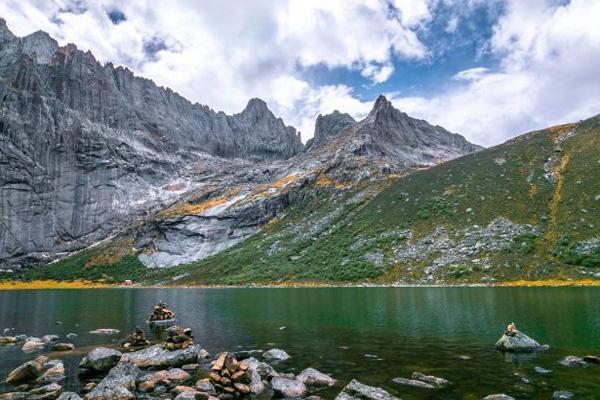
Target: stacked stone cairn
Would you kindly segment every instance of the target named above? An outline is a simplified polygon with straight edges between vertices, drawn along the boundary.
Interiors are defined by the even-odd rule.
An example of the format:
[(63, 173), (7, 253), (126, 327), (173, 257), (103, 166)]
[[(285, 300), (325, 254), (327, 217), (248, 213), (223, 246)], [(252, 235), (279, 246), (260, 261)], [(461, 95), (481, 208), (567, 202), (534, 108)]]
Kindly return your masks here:
[(224, 396), (236, 399), (244, 398), (248, 398), (251, 390), (248, 384), (252, 381), (252, 377), (248, 364), (240, 364), (235, 356), (229, 353), (223, 353), (218, 356), (211, 369), (209, 378), (220, 398)]
[(175, 317), (175, 313), (169, 309), (166, 303), (160, 301), (154, 308), (153, 312), (150, 316), (149, 319), (150, 322), (165, 321), (173, 320)]
[(163, 347), (168, 350), (175, 350), (186, 349), (194, 344), (194, 337), (190, 328), (186, 328), (179, 326), (173, 326), (167, 329), (167, 338)]
[(126, 338), (122, 343), (122, 347), (129, 350), (138, 350), (147, 347), (150, 343), (146, 338), (143, 330), (138, 327), (136, 327)]

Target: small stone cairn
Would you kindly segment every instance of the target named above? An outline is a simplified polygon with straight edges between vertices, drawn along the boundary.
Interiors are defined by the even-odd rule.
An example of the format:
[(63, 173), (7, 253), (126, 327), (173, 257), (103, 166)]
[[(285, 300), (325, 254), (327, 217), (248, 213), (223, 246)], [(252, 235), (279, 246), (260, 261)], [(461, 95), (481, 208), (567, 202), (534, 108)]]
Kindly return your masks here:
[(136, 327), (126, 338), (122, 343), (122, 347), (126, 349), (132, 350), (136, 350), (147, 347), (151, 343), (146, 339), (144, 331), (140, 327)]
[(163, 347), (168, 350), (178, 350), (188, 348), (194, 344), (194, 337), (190, 328), (186, 328), (179, 326), (173, 326), (167, 329), (167, 338)]
[(160, 301), (154, 308), (153, 312), (149, 318), (149, 322), (168, 321), (175, 319), (175, 313), (169, 309), (166, 303)]
[(248, 370), (249, 364), (240, 364), (235, 356), (229, 353), (221, 353), (213, 364), (209, 377), (211, 382), (215, 388), (216, 392), (220, 395), (229, 395), (235, 398), (248, 398), (251, 390), (249, 384), (252, 380), (251, 374)]

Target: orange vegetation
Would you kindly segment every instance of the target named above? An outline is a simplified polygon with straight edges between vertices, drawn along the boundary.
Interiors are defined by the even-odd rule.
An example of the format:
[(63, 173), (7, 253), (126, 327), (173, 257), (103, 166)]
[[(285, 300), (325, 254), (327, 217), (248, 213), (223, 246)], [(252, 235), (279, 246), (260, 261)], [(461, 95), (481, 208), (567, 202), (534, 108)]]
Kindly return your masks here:
[(196, 204), (188, 202), (181, 202), (177, 203), (162, 211), (157, 215), (160, 217), (167, 218), (188, 215), (196, 215), (216, 206), (226, 203), (229, 199), (225, 196), (221, 196)]
[(585, 279), (570, 280), (560, 279), (536, 280), (531, 281), (527, 280), (521, 280), (499, 283), (494, 286), (513, 287), (519, 286), (534, 287), (561, 286), (600, 286), (600, 280), (587, 278)]
[(36, 280), (32, 281), (0, 281), (0, 290), (16, 290), (39, 289), (66, 289), (99, 288), (110, 287), (107, 284), (83, 280), (79, 280), (67, 282), (68, 281), (43, 280)]

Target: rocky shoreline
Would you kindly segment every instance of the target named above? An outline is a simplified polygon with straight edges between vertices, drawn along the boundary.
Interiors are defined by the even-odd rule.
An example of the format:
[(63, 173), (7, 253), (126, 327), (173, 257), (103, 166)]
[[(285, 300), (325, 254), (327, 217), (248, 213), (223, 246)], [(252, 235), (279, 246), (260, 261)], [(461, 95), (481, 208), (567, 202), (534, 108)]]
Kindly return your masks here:
[[(118, 349), (113, 347), (95, 347), (80, 360), (78, 378), (83, 388), (78, 393), (65, 391), (61, 383), (67, 378), (63, 361), (46, 355), (38, 355), (14, 369), (6, 377), (5, 382), (13, 389), (0, 395), (0, 400), (100, 400), (161, 399), (182, 400), (201, 399), (205, 400), (264, 399), (291, 399), (318, 400), (324, 398), (318, 395), (325, 388), (337, 388), (335, 400), (400, 400), (382, 388), (366, 385), (354, 378), (347, 384), (308, 365), (299, 374), (277, 371), (278, 364), (293, 357), (282, 349), (233, 351), (212, 355), (196, 343), (191, 329), (175, 324), (175, 314), (161, 301), (155, 308), (148, 321), (149, 328), (162, 330), (164, 339), (152, 344), (146, 337), (143, 329), (136, 327), (122, 340)], [(56, 335), (45, 335), (40, 338), (23, 335), (0, 336), (0, 345), (19, 345), (24, 353), (35, 355), (43, 351), (53, 351), (53, 357), (75, 349), (74, 345)], [(550, 346), (543, 345), (519, 330), (511, 322), (495, 345), (497, 350), (506, 353), (530, 353), (546, 351)], [(446, 379), (414, 370), (410, 377), (397, 377), (392, 380), (395, 384), (428, 391), (445, 391), (453, 387), (454, 383)], [(593, 355), (577, 356), (569, 355), (556, 362), (562, 368), (583, 368), (600, 364), (600, 358)], [(114, 336), (120, 334), (118, 329), (102, 328), (88, 334)], [(574, 394), (564, 389), (553, 392), (554, 399), (571, 399)], [(514, 398), (504, 393), (486, 395), (485, 400), (509, 400)], [(541, 375), (552, 374), (551, 370), (536, 366), (534, 371)], [(151, 324), (155, 320), (172, 322), (171, 326)], [(77, 334), (67, 334), (65, 339), (73, 339)]]

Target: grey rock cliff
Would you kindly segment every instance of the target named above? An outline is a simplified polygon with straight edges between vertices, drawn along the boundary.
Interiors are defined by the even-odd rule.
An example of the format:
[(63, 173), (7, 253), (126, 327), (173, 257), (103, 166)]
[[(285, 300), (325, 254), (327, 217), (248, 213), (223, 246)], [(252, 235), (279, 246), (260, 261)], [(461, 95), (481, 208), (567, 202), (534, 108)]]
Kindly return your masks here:
[(61, 47), (46, 33), (39, 31), (20, 39), (11, 33), (4, 21), (0, 19), (0, 221), (0, 266), (33, 265), (50, 261), (61, 254), (80, 249), (106, 238), (130, 223), (168, 205), (197, 184), (192, 177), (198, 164), (221, 158), (250, 160), (256, 163), (289, 158), (304, 150), (297, 132), (271, 113), (263, 101), (254, 98), (240, 114), (228, 115), (188, 101), (167, 88), (157, 87), (152, 81), (137, 77), (127, 69), (98, 63), (90, 52), (81, 52), (72, 44)]

